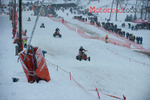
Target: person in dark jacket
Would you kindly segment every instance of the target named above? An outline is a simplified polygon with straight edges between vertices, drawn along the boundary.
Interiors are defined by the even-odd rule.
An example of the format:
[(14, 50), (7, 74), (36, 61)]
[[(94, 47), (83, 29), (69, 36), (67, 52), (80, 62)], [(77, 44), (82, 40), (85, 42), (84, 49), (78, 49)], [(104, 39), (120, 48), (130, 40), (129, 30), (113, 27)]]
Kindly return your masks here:
[(134, 28), (133, 24), (131, 27), (131, 30), (135, 29)]
[(85, 53), (83, 52), (88, 50), (86, 50), (81, 46), (79, 50), (79, 54), (82, 55)]
[(55, 34), (60, 34), (60, 31), (59, 33), (60, 29), (57, 27), (55, 30)]
[(129, 30), (131, 28), (131, 24), (129, 23), (128, 22)]
[(140, 36), (140, 44), (142, 44), (143, 40), (142, 36), (141, 38)]
[(136, 37), (137, 44), (139, 44), (139, 37)]
[(129, 33), (127, 31), (126, 36), (127, 40), (129, 37)]
[(55, 32), (59, 32), (61, 30), (57, 27), (55, 30)]
[(43, 55), (45, 58), (45, 55), (47, 52), (48, 51), (42, 50)]

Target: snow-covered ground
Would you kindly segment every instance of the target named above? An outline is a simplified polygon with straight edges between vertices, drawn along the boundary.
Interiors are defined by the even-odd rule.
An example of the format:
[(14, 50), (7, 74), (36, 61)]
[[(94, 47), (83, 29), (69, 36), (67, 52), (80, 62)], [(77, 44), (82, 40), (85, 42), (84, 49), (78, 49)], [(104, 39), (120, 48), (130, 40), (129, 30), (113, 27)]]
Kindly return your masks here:
[[(94, 26), (90, 25), (88, 25), (82, 22), (72, 18), (75, 16), (80, 16), (76, 14), (71, 14), (69, 10), (67, 10), (64, 12), (63, 13), (60, 9), (60, 11), (57, 11), (58, 16), (63, 17), (65, 21), (67, 21), (72, 27), (72, 25), (82, 29), (86, 31), (87, 33), (88, 34), (92, 32), (95, 34), (92, 36), (96, 36), (105, 37), (107, 33), (101, 30)], [(142, 46), (149, 51), (150, 51), (150, 45), (149, 47), (150, 42), (149, 40), (150, 36), (149, 32), (150, 32), (149, 30), (137, 30), (139, 31), (132, 30), (128, 28), (127, 24), (126, 22), (126, 27), (124, 28), (121, 27), (121, 25), (123, 21), (119, 22), (120, 21), (115, 22), (117, 21), (111, 21), (124, 31), (127, 32), (134, 34), (136, 37), (143, 37), (143, 42)], [(109, 37), (115, 39), (122, 41), (124, 40), (121, 40), (115, 36), (110, 34)], [(87, 16), (81, 15), (85, 18), (87, 18)], [(103, 22), (104, 20), (101, 21), (99, 18), (99, 22)], [(131, 25), (135, 25), (135, 23), (131, 23)], [(124, 15), (119, 15), (122, 16)], [(66, 15), (67, 14), (69, 15)]]
[[(49, 100), (47, 99), (54, 100), (60, 100), (60, 99), (64, 100), (68, 100), (72, 99), (73, 100), (78, 100), (80, 99), (85, 100), (90, 99), (94, 99), (96, 100), (97, 97), (84, 91), (80, 88), (68, 78), (69, 76), (61, 71), (57, 72), (56, 69), (49, 65), (48, 64), (49, 68), (50, 75), (52, 80), (51, 81), (47, 83), (48, 82), (41, 81), (37, 84), (38, 83), (29, 84), (26, 79), (25, 75), (21, 66), (20, 61), (18, 64), (17, 61), (18, 56), (15, 56), (15, 45), (11, 43), (13, 43), (11, 31), (11, 21), (7, 20), (10, 18), (7, 16), (1, 16), (0, 14), (0, 23), (1, 21), (0, 28), (1, 32), (0, 35), (1, 39), (0, 40), (1, 44), (0, 45), (0, 56), (1, 54), (0, 63), (1, 64), (0, 71), (0, 100)], [(23, 24), (26, 26), (28, 26), (29, 31), (31, 31), (34, 19), (35, 17), (32, 18), (33, 21), (31, 22), (32, 24), (30, 25), (29, 26), (26, 20), (25, 20), (29, 15), (26, 16), (23, 14), (25, 17), (23, 18), (25, 23)], [(19, 78), (19, 82), (15, 83), (12, 82), (12, 78), (15, 77)], [(45, 38), (42, 43), (45, 41), (46, 43)], [(41, 34), (40, 37), (44, 35), (42, 34)], [(47, 46), (44, 43), (45, 47)], [(52, 53), (50, 52), (48, 51), (48, 53)], [(48, 36), (48, 31), (47, 34)]]
[[(17, 62), (18, 57), (15, 54), (15, 45), (13, 44), (12, 33), (12, 29), (11, 22), (8, 15), (0, 16), (0, 38), (1, 36), (0, 43), (0, 65), (0, 100), (64, 100), (98, 100), (98, 97), (96, 91), (89, 91), (89, 89), (95, 90), (97, 88), (99, 91), (102, 100), (118, 100), (103, 94), (104, 93), (116, 96), (122, 98), (122, 94), (126, 96), (128, 100), (150, 100), (150, 62), (150, 57), (146, 55), (139, 53), (127, 48), (117, 46), (97, 40), (91, 39), (86, 39), (82, 37), (76, 32), (71, 31), (64, 25), (59, 22), (53, 22), (50, 18), (44, 17), (40, 17), (31, 43), (33, 46), (37, 46), (44, 50), (48, 51), (45, 57), (48, 67), (51, 78), (51, 82), (40, 81), (38, 84), (36, 83), (31, 84), (27, 82), (27, 80), (20, 62)], [(59, 15), (60, 14), (68, 21), (69, 25), (77, 28), (81, 27), (85, 29), (91, 30), (93, 32), (99, 33), (99, 35), (104, 36), (102, 32), (94, 27), (91, 27), (71, 18), (74, 15), (67, 16), (58, 11)], [(27, 35), (30, 36), (36, 17), (31, 15), (32, 12), (23, 12), (23, 30), (27, 29)], [(75, 59), (76, 55), (78, 54), (78, 50), (81, 45), (88, 50), (86, 54), (91, 57), (91, 61), (79, 61)], [(142, 45), (146, 48), (150, 48), (149, 31), (147, 30), (132, 31), (127, 29), (124, 29), (139, 35), (142, 33), (144, 40)], [(85, 88), (82, 88), (72, 80), (70, 80), (69, 74), (64, 72), (60, 68), (57, 72), (57, 67), (51, 64), (52, 63), (71, 73), (74, 79)], [(62, 35), (62, 38), (54, 38), (53, 35), (54, 31), (58, 26)], [(11, 81), (13, 77), (19, 78), (19, 81), (15, 83)], [(40, 26), (43, 22), (45, 24), (45, 28), (40, 28)], [(28, 17), (31, 17), (31, 22), (27, 21)], [(110, 37), (121, 40), (117, 38), (110, 35)]]
[[(93, 89), (98, 88), (99, 92), (106, 93), (121, 97), (124, 93), (128, 100), (149, 100), (150, 86), (149, 81), (150, 77), (149, 70), (150, 72), (150, 67), (133, 61), (132, 59), (141, 62), (149, 64), (149, 57), (143, 54), (138, 53), (126, 48), (120, 47), (102, 42), (97, 40), (85, 39), (81, 37), (75, 32), (69, 30), (62, 24), (55, 22), (50, 19), (46, 17), (40, 17), (32, 42), (32, 46), (37, 46), (48, 52), (46, 56), (46, 60), (61, 67), (62, 68), (72, 73), (73, 77), (84, 87), (87, 89)], [(8, 16), (0, 16), (1, 42), (0, 49), (1, 57), (0, 61), (1, 65), (0, 69), (1, 73), (0, 88), (0, 96), (2, 100), (12, 99), (18, 100), (22, 99), (23, 100), (31, 99), (30, 100), (38, 99), (37, 100), (45, 99), (49, 99), (60, 100), (58, 99), (68, 100), (72, 99), (73, 100), (98, 100), (97, 94), (95, 91), (91, 92), (78, 87), (79, 86), (69, 79), (69, 75), (63, 72), (59, 71), (57, 73), (56, 69), (51, 64), (47, 63), (52, 81), (48, 82), (41, 81), (39, 84), (35, 83), (31, 84), (27, 83), (26, 78), (20, 63), (17, 63), (17, 57), (15, 57), (15, 46), (16, 45), (12, 44), (11, 23), (8, 19)], [(36, 17), (31, 16), (30, 12), (23, 12), (23, 29), (28, 29), (28, 35), (29, 37)], [(87, 55), (91, 57), (91, 61), (77, 61), (75, 58), (78, 52), (79, 46), (82, 46), (88, 50)], [(56, 27), (59, 27), (63, 38), (53, 38), (52, 35)], [(105, 96), (100, 93), (101, 99), (105, 100), (116, 99)], [(12, 82), (12, 77), (16, 77), (19, 78), (19, 82), (15, 83)], [(44, 23), (46, 28), (39, 28), (42, 22)], [(31, 18), (31, 22), (26, 21), (30, 15)], [(124, 56), (129, 57), (131, 60), (123, 57)], [(116, 55), (115, 52), (116, 52), (121, 55)]]

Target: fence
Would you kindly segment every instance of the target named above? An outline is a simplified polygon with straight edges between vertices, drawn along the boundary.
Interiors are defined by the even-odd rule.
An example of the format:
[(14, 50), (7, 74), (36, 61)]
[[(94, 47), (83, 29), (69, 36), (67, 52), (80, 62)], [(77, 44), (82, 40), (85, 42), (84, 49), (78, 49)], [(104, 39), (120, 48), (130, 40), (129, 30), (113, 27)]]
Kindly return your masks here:
[[(109, 41), (109, 43), (111, 43), (115, 45), (121, 46), (129, 48), (131, 47), (131, 43), (136, 49), (140, 49), (146, 51), (147, 51), (147, 50), (143, 48), (143, 47), (138, 44), (131, 42), (127, 39), (118, 35), (115, 33), (110, 31), (106, 31), (104, 28), (100, 27), (97, 27), (100, 29), (104, 31), (109, 33), (110, 34), (114, 34), (115, 36), (120, 38), (121, 39), (125, 40), (126, 42), (127, 43), (114, 39), (110, 38)], [(105, 38), (103, 37), (93, 37), (86, 35), (84, 30), (80, 29), (77, 29), (69, 25), (68, 25), (66, 21), (65, 20), (63, 24), (66, 26), (66, 27), (72, 31), (75, 31), (76, 29), (76, 31), (81, 37), (89, 39), (95, 39), (103, 41), (105, 41)], [(115, 54), (130, 60), (130, 61), (134, 61), (134, 62), (148, 66), (150, 66), (150, 64), (147, 64), (133, 59), (122, 55), (113, 51), (109, 49), (106, 49), (113, 53), (115, 53)], [(61, 22), (59, 21), (58, 20), (53, 18), (54, 17), (48, 16), (50, 18), (54, 21)], [(83, 22), (86, 24), (91, 24), (89, 23)], [(72, 30), (73, 29), (75, 30)]]
[(107, 96), (117, 99), (122, 100), (126, 100), (126, 98), (123, 94), (123, 98), (122, 98), (112, 95), (104, 93), (103, 92), (98, 90), (97, 88), (95, 89), (88, 89), (84, 87), (78, 82), (77, 82), (73, 76), (72, 76), (71, 72), (67, 71), (64, 69), (55, 64), (51, 63), (50, 61), (46, 60), (49, 65), (51, 65), (57, 69), (57, 71), (61, 70), (67, 74), (68, 74), (70, 80), (74, 82), (81, 88), (87, 91), (95, 91), (96, 92), (99, 99), (100, 99), (100, 93)]

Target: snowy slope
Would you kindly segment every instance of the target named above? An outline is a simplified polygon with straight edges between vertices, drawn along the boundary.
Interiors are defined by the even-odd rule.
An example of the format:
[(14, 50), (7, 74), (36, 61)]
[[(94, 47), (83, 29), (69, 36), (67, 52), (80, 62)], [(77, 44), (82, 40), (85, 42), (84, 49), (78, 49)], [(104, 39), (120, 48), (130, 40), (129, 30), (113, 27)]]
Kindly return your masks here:
[[(109, 50), (116, 52), (124, 56), (126, 56), (137, 61), (146, 62), (144, 63), (149, 63), (149, 58), (146, 56), (142, 54), (137, 53), (128, 49), (116, 46), (114, 46), (110, 44), (104, 44), (106, 43), (100, 41), (94, 40), (85, 39), (79, 36), (76, 32), (72, 32), (66, 28), (66, 27), (61, 24), (57, 22), (54, 22), (48, 18), (40, 18), (39, 23), (37, 27), (39, 27), (40, 26), (42, 22), (44, 22), (46, 28), (44, 29), (37, 28), (36, 32), (34, 32), (38, 35), (35, 35), (33, 41), (33, 45), (37, 45), (41, 47), (43, 49), (48, 51), (48, 56), (47, 54), (46, 59), (60, 66), (69, 71), (71, 71), (76, 80), (77, 80), (84, 86), (88, 88), (96, 88), (96, 87), (104, 92), (118, 95), (126, 94), (129, 99), (135, 99), (136, 97), (140, 93), (141, 89), (147, 93), (149, 92), (148, 88), (144, 87), (149, 87), (149, 83), (147, 79), (149, 78), (148, 70), (150, 70), (148, 66), (145, 66), (143, 70), (143, 65), (138, 63), (133, 62), (126, 58), (113, 54)], [(88, 51), (87, 54), (91, 57), (92, 61), (90, 62), (80, 62), (74, 59), (78, 52), (78, 48), (81, 46), (85, 47)], [(53, 38), (52, 35), (56, 27), (60, 27), (61, 33), (63, 37), (62, 39)], [(140, 86), (144, 82), (145, 82), (145, 86)], [(140, 98), (144, 98), (145, 93), (144, 95)], [(132, 91), (129, 89), (131, 89), (135, 92), (130, 92)], [(143, 72), (148, 74), (143, 74)], [(42, 40), (46, 40), (47, 41), (42, 41)], [(108, 51), (107, 48), (109, 49)]]
[[(131, 23), (131, 25), (137, 25), (134, 23), (130, 22), (126, 22), (123, 20), (127, 17), (125, 16), (128, 15), (132, 14), (134, 16), (135, 13), (118, 13), (118, 19), (119, 20), (115, 21), (116, 13), (112, 13), (111, 21), (110, 22), (115, 24), (124, 31), (127, 32), (134, 34), (137, 37), (143, 37), (143, 42), (142, 46), (149, 51), (150, 51), (150, 42), (149, 40), (150, 36), (149, 32), (150, 32), (149, 30), (141, 30), (135, 31), (128, 28), (128, 23)], [(96, 32), (100, 34), (102, 35), (100, 36), (105, 36), (106, 34), (107, 33), (103, 34), (104, 32), (101, 31), (97, 29), (92, 26), (87, 26), (84, 24), (78, 21), (76, 21), (72, 20), (73, 16), (77, 15), (78, 16), (77, 14), (71, 14), (69, 10), (68, 11), (64, 11), (66, 12), (64, 13), (60, 11), (56, 12), (60, 15), (59, 16), (65, 17), (63, 18), (70, 23), (73, 23), (78, 25), (79, 26), (83, 26), (88, 29), (90, 29), (94, 32)], [(95, 9), (98, 8), (104, 8), (102, 9), (107, 8), (105, 9), (111, 8), (112, 0), (106, 2), (106, 0), (100, 0), (99, 4), (97, 1), (92, 2), (88, 5), (85, 7), (88, 8), (90, 11), (90, 7), (95, 7)], [(94, 14), (98, 14), (98, 20), (100, 23), (105, 22), (106, 22), (108, 21), (104, 19), (109, 19), (110, 13), (96, 13)], [(135, 6), (135, 0), (130, 0), (132, 1), (125, 2), (118, 7), (120, 10), (120, 7), (125, 7), (126, 9), (130, 9), (132, 5), (134, 8)], [(123, 28), (121, 27), (122, 23), (125, 23), (126, 24), (125, 28)], [(140, 16), (140, 13), (137, 13), (137, 18), (141, 17)], [(116, 8), (116, 3), (114, 3), (113, 8)], [(87, 16), (83, 15), (81, 15), (85, 18), (87, 18)], [(116, 38), (110, 35), (112, 39), (113, 38), (116, 39)], [(70, 14), (68, 15), (70, 16), (66, 16), (66, 13)], [(140, 3), (138, 0), (138, 7)], [(129, 5), (126, 5), (127, 4)]]
[[(15, 58), (14, 54), (15, 55), (14, 45), (12, 44), (13, 40), (10, 38), (12, 37), (11, 30), (11, 23), (8, 19), (8, 16), (0, 16), (0, 21), (2, 22), (0, 25), (1, 26), (0, 29), (2, 30), (0, 35), (2, 39), (0, 41), (1, 42), (0, 47), (0, 52), (1, 56), (0, 63), (1, 64), (0, 71), (1, 75), (0, 73), (0, 100), (42, 100), (40, 99), (45, 100), (49, 99), (54, 100), (60, 100), (60, 99), (64, 100), (68, 100), (72, 99), (73, 100), (77, 100), (81, 99), (83, 100), (92, 99), (96, 98), (94, 99), (98, 98), (93, 96), (93, 95), (86, 92), (83, 91), (85, 90), (78, 88), (78, 86), (76, 84), (69, 80), (68, 75), (60, 71), (61, 72), (57, 72), (55, 68), (49, 66), (49, 69), (52, 81), (51, 79), (51, 81), (47, 83), (41, 80), (39, 84), (35, 83), (31, 84), (30, 85), (27, 81), (24, 73), (20, 63), (17, 63), (17, 55)], [(12, 80), (13, 77), (15, 77), (19, 78), (19, 82), (17, 83), (13, 83)], [(33, 25), (29, 26), (32, 27), (32, 26)]]
[[(11, 30), (11, 23), (8, 19), (8, 16), (0, 16), (0, 22), (2, 22), (0, 25), (1, 32), (0, 35), (2, 37), (0, 47), (0, 55), (1, 53), (0, 64), (1, 64), (0, 69), (1, 78), (0, 83), (0, 99), (5, 100), (42, 100), (48, 100), (46, 99), (55, 100), (91, 100), (98, 100), (97, 93), (94, 91), (88, 91), (81, 88), (76, 84), (72, 81), (70, 81), (69, 76), (62, 71), (57, 72), (55, 68), (50, 64), (48, 62), (55, 64), (68, 71), (72, 73), (73, 77), (83, 86), (87, 89), (93, 89), (97, 88), (100, 92), (101, 100), (116, 100), (115, 98), (111, 98), (107, 96), (102, 95), (102, 93), (106, 93), (114, 95), (120, 97), (124, 94), (128, 100), (150, 100), (149, 92), (150, 93), (149, 87), (150, 89), (150, 73), (149, 75), (150, 68), (149, 57), (143, 54), (135, 52), (129, 49), (122, 47), (115, 46), (98, 40), (88, 39), (83, 38), (75, 32), (71, 31), (61, 23), (52, 21), (50, 18), (44, 17), (40, 17), (35, 32), (32, 42), (31, 42), (33, 46), (37, 46), (47, 51), (46, 58), (50, 74), (52, 80), (47, 83), (42, 80), (39, 84), (35, 83), (31, 84), (27, 83), (26, 78), (20, 63), (17, 63), (17, 57), (14, 56), (15, 52), (13, 42), (11, 38), (12, 37)], [(33, 27), (34, 23), (36, 17), (32, 16), (30, 12), (23, 12), (23, 29), (28, 29), (27, 35), (30, 36), (31, 31)], [(77, 61), (74, 57), (78, 54), (78, 50), (80, 46), (82, 46), (89, 51), (86, 51), (87, 55), (91, 57), (91, 61)], [(56, 27), (59, 27), (63, 38), (53, 38), (52, 34), (54, 33)], [(20, 79), (19, 82), (15, 83), (12, 82), (12, 77), (17, 77)], [(39, 28), (42, 23), (44, 23), (46, 28)], [(29, 15), (31, 18), (31, 22), (27, 22)], [(149, 65), (140, 64), (142, 63), (148, 64)]]

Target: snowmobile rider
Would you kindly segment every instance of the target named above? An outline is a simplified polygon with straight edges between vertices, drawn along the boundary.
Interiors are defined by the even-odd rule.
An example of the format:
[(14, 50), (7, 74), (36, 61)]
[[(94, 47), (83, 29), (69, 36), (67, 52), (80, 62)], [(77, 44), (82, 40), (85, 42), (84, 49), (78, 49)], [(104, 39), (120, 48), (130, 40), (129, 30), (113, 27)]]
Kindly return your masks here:
[(55, 30), (55, 34), (59, 34), (60, 29), (57, 27)]
[(79, 52), (80, 56), (84, 54), (84, 51), (88, 51), (86, 50), (81, 46), (79, 50)]

